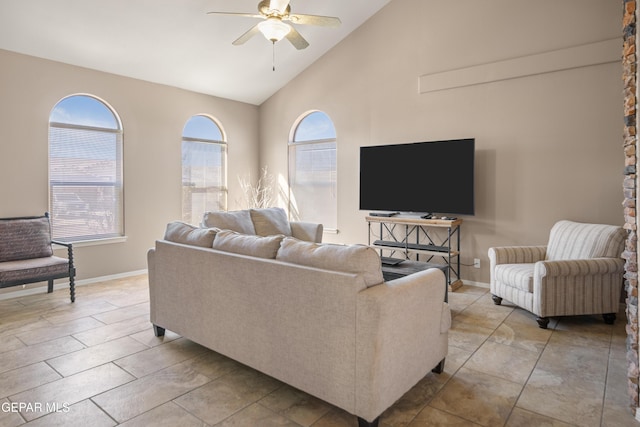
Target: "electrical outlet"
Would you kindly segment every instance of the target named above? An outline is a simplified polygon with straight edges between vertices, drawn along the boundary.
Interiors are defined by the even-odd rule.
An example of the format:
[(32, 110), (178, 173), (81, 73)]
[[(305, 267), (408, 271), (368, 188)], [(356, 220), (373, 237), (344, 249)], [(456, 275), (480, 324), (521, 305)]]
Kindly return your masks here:
[(480, 259), (476, 258), (474, 260), (474, 265), (473, 263), (474, 268), (480, 268)]

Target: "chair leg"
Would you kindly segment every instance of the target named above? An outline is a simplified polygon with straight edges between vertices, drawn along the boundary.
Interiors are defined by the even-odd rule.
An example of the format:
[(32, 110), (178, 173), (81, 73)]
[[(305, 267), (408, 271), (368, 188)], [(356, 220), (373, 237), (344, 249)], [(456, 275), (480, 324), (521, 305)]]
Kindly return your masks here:
[(549, 318), (545, 317), (537, 317), (536, 320), (540, 328), (544, 329), (548, 329), (547, 328), (549, 322)]
[(53, 292), (54, 280), (48, 280), (48, 288), (47, 293), (51, 293)]
[(70, 286), (70, 299), (72, 303), (75, 302), (75, 280), (74, 276), (70, 276), (70, 282), (69, 280)]
[(607, 313), (602, 315), (605, 323), (608, 324), (614, 324), (614, 323), (616, 319), (616, 314), (614, 313)]
[(379, 421), (379, 417), (374, 420), (375, 421), (369, 422), (364, 419), (360, 417), (357, 417), (358, 421), (358, 426), (361, 427), (378, 427)]
[(432, 370), (433, 373), (440, 374), (444, 371), (445, 359), (443, 358)]
[(492, 298), (495, 305), (501, 305), (502, 299), (502, 298), (495, 295), (492, 295)]

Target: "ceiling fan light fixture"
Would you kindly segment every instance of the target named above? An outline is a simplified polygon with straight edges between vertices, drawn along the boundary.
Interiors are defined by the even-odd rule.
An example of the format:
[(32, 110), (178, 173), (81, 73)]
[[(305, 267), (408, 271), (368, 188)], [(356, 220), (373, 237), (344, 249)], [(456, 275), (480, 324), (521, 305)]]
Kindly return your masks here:
[(266, 39), (271, 41), (274, 43), (281, 40), (283, 38), (290, 32), (291, 28), (289, 25), (283, 22), (279, 19), (274, 17), (270, 17), (263, 21), (258, 24), (258, 28), (263, 35), (264, 35)]

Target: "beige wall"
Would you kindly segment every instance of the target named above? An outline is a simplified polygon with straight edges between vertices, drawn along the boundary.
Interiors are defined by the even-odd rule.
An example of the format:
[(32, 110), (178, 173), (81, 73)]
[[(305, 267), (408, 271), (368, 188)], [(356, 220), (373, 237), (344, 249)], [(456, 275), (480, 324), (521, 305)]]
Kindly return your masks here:
[[(487, 249), (494, 245), (545, 244), (551, 224), (560, 219), (623, 224), (621, 203), (622, 155), (622, 90), (620, 61), (458, 88), (419, 94), (418, 76), (513, 59), (620, 37), (621, 4), (607, 0), (542, 0), (538, 1), (512, 0), (395, 0), (260, 107), (260, 161), (278, 175), (287, 177), (287, 140), (292, 125), (303, 112), (318, 108), (334, 120), (338, 141), (338, 235), (327, 235), (324, 240), (354, 243), (367, 241), (366, 213), (358, 210), (359, 146), (468, 137), (476, 137), (476, 216), (464, 217), (462, 232), (462, 263), (472, 263), (473, 258), (481, 258), (482, 269), (462, 268), (462, 279), (487, 283), (489, 279)], [(426, 170), (424, 184), (411, 184), (427, 198), (429, 186), (445, 178), (429, 178)]]
[[(74, 249), (79, 279), (85, 279), (146, 269), (146, 252), (163, 233), (167, 222), (181, 217), (181, 137), (183, 126), (192, 115), (200, 113), (211, 114), (219, 120), (227, 134), (229, 150), (228, 179), (231, 195), (238, 192), (238, 175), (254, 175), (258, 167), (258, 107), (250, 105), (40, 59), (0, 50), (0, 217), (43, 214), (48, 208), (48, 121), (51, 110), (60, 99), (73, 93), (89, 93), (104, 99), (116, 110), (122, 120), (124, 135), (125, 223), (126, 242), (78, 248)], [(238, 197), (230, 196), (229, 205), (232, 210)]]
[[(611, 63), (421, 94), (417, 82), (420, 76), (583, 45), (619, 37), (620, 5), (609, 0), (483, 0), (395, 0), (260, 107), (254, 106), (8, 52), (0, 50), (0, 217), (36, 214), (47, 211), (47, 123), (50, 110), (62, 97), (75, 93), (90, 93), (106, 100), (121, 116), (125, 133), (125, 243), (76, 248), (80, 279), (128, 272), (146, 268), (145, 252), (163, 232), (166, 222), (180, 217), (180, 136), (184, 123), (192, 114), (209, 113), (221, 120), (229, 141), (229, 208), (238, 208), (238, 175), (257, 175), (260, 166), (265, 165), (283, 181), (287, 174), (287, 138), (296, 119), (309, 110), (321, 109), (333, 119), (338, 134), (339, 234), (325, 236), (326, 241), (367, 242), (366, 212), (358, 211), (358, 152), (359, 146), (465, 137), (476, 137), (476, 216), (464, 217), (462, 233), (462, 262), (482, 259), (482, 269), (463, 268), (462, 279), (489, 282), (487, 249), (493, 245), (545, 243), (550, 226), (559, 218), (622, 224), (621, 187), (622, 84), (620, 62)], [(438, 178), (415, 187), (426, 194), (430, 185), (437, 185)]]

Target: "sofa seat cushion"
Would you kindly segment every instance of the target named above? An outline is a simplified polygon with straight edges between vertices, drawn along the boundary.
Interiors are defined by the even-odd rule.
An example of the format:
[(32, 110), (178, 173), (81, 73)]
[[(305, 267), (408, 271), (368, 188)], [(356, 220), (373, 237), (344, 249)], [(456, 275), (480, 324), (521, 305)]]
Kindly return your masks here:
[(273, 208), (250, 209), (250, 215), (256, 234), (260, 236), (267, 236), (280, 234), (288, 236), (291, 236), (292, 232), (286, 212), (282, 208), (272, 207)]
[(67, 259), (53, 256), (44, 257), (21, 260), (9, 261), (0, 263), (0, 282), (6, 282), (24, 280), (28, 280), (32, 278), (68, 274), (69, 270), (69, 264)]
[(327, 244), (308, 242), (289, 237), (285, 237), (276, 256), (277, 260), (323, 269), (358, 274), (362, 276), (367, 287), (378, 285), (384, 281), (382, 274), (380, 258), (373, 248), (363, 245), (351, 245)]
[(256, 234), (249, 210), (238, 210), (240, 211), (223, 212), (225, 211), (205, 212), (202, 225), (205, 228), (214, 228), (230, 230), (245, 234)]
[(270, 259), (275, 259), (282, 240), (284, 235), (264, 236), (248, 235), (229, 230), (222, 230), (217, 233), (212, 246), (215, 249), (232, 253)]
[(0, 262), (52, 256), (50, 224), (48, 217), (44, 217), (13, 219), (4, 219), (0, 220), (0, 250)]
[(189, 224), (179, 221), (175, 221), (167, 224), (164, 239), (172, 242), (201, 247), (211, 248), (215, 237), (219, 229), (211, 228), (199, 228)]
[(495, 280), (502, 283), (507, 283), (512, 286), (523, 291), (533, 293), (533, 284), (534, 268), (535, 264), (531, 263), (525, 263), (521, 264), (501, 264), (496, 266), (494, 270)]

